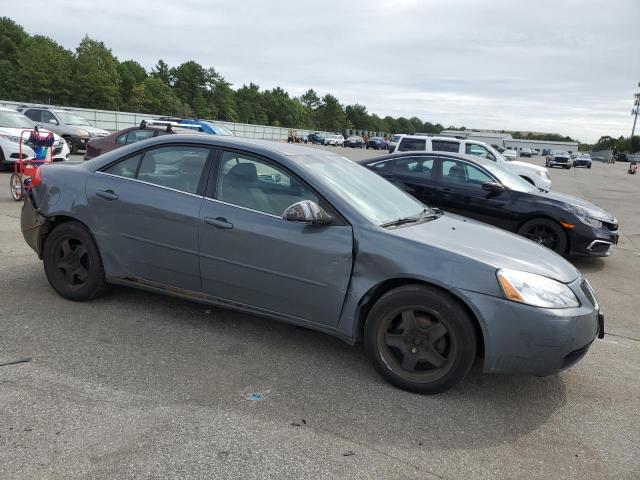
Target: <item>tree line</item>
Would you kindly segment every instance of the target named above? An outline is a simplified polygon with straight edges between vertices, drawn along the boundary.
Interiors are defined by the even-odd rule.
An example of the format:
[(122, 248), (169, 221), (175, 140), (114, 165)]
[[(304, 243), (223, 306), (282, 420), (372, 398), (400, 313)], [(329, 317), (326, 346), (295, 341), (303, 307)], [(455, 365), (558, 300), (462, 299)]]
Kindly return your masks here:
[[(339, 132), (350, 129), (374, 132), (397, 133), (440, 133), (444, 128), (442, 124), (423, 121), (417, 117), (382, 117), (370, 112), (361, 104), (343, 105), (335, 95), (327, 94), (320, 96), (311, 88), (297, 98), (281, 88), (263, 89), (253, 83), (234, 89), (224, 77), (212, 67), (207, 68), (194, 61), (188, 61), (176, 66), (171, 66), (161, 59), (149, 72), (136, 60), (119, 61), (104, 43), (85, 36), (74, 52), (63, 47), (48, 37), (30, 34), (8, 17), (0, 17), (0, 98), (8, 100), (175, 116), (187, 116), (252, 124), (290, 127)], [(570, 137), (554, 134), (539, 134), (511, 132), (514, 138), (545, 140), (572, 141)], [(635, 143), (621, 137), (617, 151), (623, 151), (624, 141), (628, 141), (628, 148), (637, 148)], [(448, 129), (466, 130), (449, 125)]]
[(264, 90), (254, 83), (233, 89), (228, 81), (212, 67), (206, 68), (194, 61), (188, 61), (176, 66), (171, 66), (161, 59), (149, 72), (136, 60), (119, 61), (104, 43), (85, 36), (74, 52), (63, 47), (50, 38), (39, 35), (30, 35), (10, 18), (1, 17), (0, 25), (0, 97), (8, 100), (177, 116), (189, 116), (243, 123), (291, 127), (338, 132), (347, 129), (395, 133), (410, 133), (415, 132), (438, 133), (445, 128), (441, 125), (423, 121), (416, 117), (406, 118), (381, 117), (368, 111), (362, 104), (344, 105), (332, 94), (320, 96), (312, 88), (296, 98), (280, 87)]

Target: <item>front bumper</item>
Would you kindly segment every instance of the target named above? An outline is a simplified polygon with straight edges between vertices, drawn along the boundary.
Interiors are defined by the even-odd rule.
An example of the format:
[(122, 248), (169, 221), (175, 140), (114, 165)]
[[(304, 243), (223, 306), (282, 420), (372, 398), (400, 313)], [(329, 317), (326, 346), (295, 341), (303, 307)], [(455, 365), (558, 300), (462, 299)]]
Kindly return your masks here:
[(581, 167), (579, 166), (590, 167), (592, 163), (593, 162), (588, 161), (574, 160), (573, 165), (575, 167)]
[(569, 238), (569, 255), (584, 256), (595, 256), (602, 257), (609, 256), (618, 242), (619, 235), (617, 230), (613, 231), (605, 228), (597, 228), (578, 222), (573, 229), (567, 230)]
[(580, 307), (565, 309), (545, 309), (521, 304), (504, 299), (475, 292), (464, 291), (460, 292), (472, 307), (481, 320), (484, 339), (484, 360), (483, 371), (489, 373), (525, 373), (540, 376), (550, 375), (575, 364), (585, 355), (595, 338), (604, 336), (604, 316), (599, 310), (597, 302), (591, 302), (580, 286), (582, 277), (569, 285), (580, 301)]

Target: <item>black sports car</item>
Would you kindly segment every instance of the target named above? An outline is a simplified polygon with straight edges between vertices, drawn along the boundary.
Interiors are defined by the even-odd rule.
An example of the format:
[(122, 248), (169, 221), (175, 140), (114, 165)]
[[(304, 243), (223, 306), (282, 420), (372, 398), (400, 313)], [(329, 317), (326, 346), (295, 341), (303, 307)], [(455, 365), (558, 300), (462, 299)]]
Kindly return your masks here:
[(579, 198), (554, 192), (543, 192), (516, 175), (488, 160), (476, 156), (439, 152), (412, 153), (408, 152), (358, 161), (363, 165), (391, 181), (404, 190), (428, 205), (484, 222), (524, 236), (561, 254), (574, 255), (608, 256), (618, 240), (618, 222), (614, 216), (593, 204)]

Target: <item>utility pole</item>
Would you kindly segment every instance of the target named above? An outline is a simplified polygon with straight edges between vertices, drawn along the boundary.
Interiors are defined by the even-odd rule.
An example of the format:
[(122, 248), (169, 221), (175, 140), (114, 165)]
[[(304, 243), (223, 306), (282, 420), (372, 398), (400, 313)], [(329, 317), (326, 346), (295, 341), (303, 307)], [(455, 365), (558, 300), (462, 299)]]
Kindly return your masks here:
[[(633, 141), (633, 138), (635, 134), (636, 123), (637, 121), (638, 115), (640, 112), (640, 92), (636, 92), (634, 95), (634, 107), (632, 110), (632, 115), (634, 115), (634, 120), (631, 135), (631, 141)], [(638, 84), (639, 88), (640, 86), (640, 81)]]

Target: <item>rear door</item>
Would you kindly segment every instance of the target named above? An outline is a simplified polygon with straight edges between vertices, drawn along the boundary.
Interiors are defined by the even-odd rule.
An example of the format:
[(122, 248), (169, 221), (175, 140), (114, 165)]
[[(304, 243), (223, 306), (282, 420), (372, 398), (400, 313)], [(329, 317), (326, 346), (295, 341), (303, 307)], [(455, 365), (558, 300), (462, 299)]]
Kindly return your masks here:
[[(238, 151), (222, 151), (209, 183), (209, 188), (200, 213), (199, 224), (200, 265), (203, 291), (209, 295), (272, 315), (332, 327), (337, 325), (351, 274), (353, 245), (352, 228), (316, 193), (302, 180), (285, 169), (273, 160)], [(330, 225), (308, 225), (286, 221), (281, 216), (288, 206), (302, 200), (312, 200), (333, 214), (336, 221)]]
[(499, 193), (483, 191), (482, 184), (488, 182), (499, 182), (485, 170), (468, 162), (451, 158), (441, 157), (438, 161), (440, 165), (439, 169), (440, 175), (438, 182), (438, 195), (441, 208), (445, 210), (494, 225), (503, 228), (509, 228), (513, 220), (513, 214), (511, 206), (513, 201), (513, 192), (508, 190)]
[(119, 160), (91, 176), (87, 183), (86, 189), (90, 212), (94, 214), (95, 234), (103, 256), (110, 256), (122, 269), (117, 275), (126, 278), (151, 282), (198, 292), (201, 286), (198, 253), (198, 216), (203, 199), (204, 186), (211, 160), (211, 151), (208, 147), (189, 144), (178, 144), (148, 149)]
[(410, 155), (405, 157), (396, 158), (391, 167), (390, 178), (392, 182), (410, 194), (429, 206), (439, 207), (438, 188), (436, 180), (436, 155)]

